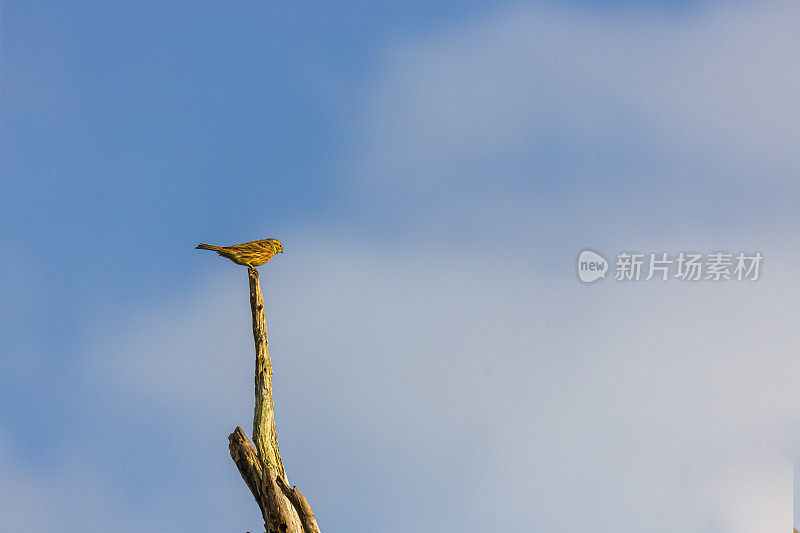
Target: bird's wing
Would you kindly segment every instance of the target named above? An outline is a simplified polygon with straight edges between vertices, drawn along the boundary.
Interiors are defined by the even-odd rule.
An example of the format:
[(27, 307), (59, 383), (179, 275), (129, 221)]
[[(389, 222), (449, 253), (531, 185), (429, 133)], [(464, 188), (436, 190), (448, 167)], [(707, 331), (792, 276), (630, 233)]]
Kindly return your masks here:
[(258, 252), (262, 252), (266, 250), (270, 250), (272, 247), (268, 241), (264, 240), (257, 241), (253, 241), (239, 244), (229, 247), (241, 251)]

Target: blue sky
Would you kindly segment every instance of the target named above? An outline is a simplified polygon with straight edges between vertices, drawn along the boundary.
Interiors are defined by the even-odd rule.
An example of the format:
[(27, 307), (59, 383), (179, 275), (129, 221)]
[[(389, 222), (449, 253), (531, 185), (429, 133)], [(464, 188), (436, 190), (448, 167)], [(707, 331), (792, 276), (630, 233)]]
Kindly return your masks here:
[[(792, 394), (799, 373), (795, 274), (800, 125), (797, 8), (775, 3), (470, 3), (273, 6), (269, 4), (5, 2), (0, 13), (0, 236), (7, 252), (0, 287), (0, 472), (0, 521), (16, 531), (258, 530), (260, 517), (226, 452), (226, 435), (251, 419), (251, 345), (244, 270), (193, 249), (198, 242), (234, 243), (272, 235), (284, 241), (286, 254), (262, 269), (273, 351), (279, 438), (290, 479), (308, 495), (324, 531), (369, 531), (377, 519), (400, 532), (419, 528), (416, 517), (435, 531), (519, 530), (558, 531), (571, 526), (597, 530), (768, 531), (790, 519), (791, 460), (800, 448), (800, 414)], [(766, 257), (763, 278), (754, 284), (577, 284), (573, 262), (585, 246), (605, 252), (761, 251)]]

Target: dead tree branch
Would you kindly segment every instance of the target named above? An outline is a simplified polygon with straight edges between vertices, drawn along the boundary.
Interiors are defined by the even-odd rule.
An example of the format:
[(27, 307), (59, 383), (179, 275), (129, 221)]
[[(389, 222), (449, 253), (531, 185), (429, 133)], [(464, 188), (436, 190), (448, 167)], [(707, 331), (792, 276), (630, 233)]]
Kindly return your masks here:
[(272, 390), (272, 367), (269, 353), (264, 303), (257, 269), (248, 268), (253, 331), (256, 355), (255, 372), (255, 403), (252, 444), (239, 426), (229, 436), (229, 452), (242, 477), (259, 505), (265, 524), (265, 533), (321, 533), (307, 499), (295, 488), (289, 488), (277, 441)]

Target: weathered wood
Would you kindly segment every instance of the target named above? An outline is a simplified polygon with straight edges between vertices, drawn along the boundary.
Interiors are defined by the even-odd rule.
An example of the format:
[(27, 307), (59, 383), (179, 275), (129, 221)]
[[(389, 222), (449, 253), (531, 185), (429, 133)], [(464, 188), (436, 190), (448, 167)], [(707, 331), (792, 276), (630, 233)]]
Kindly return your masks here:
[(255, 448), (241, 428), (237, 426), (233, 433), (229, 434), (229, 450), (232, 458), (260, 508), (262, 509), (262, 513), (265, 523), (269, 520), (262, 505), (263, 498), (261, 490), (262, 468)]
[(274, 416), (274, 406), (272, 392), (272, 367), (269, 352), (264, 302), (261, 290), (258, 271), (254, 268), (248, 268), (253, 332), (256, 356), (255, 383), (255, 404), (253, 428), (253, 439), (260, 458), (278, 472), (283, 477), (285, 473), (278, 446)]
[(278, 475), (272, 467), (268, 465), (264, 476), (262, 476), (262, 492), (265, 496), (265, 502), (270, 514), (269, 519), (265, 525), (267, 533), (312, 533), (305, 530), (301, 520), (296, 510), (280, 488), (277, 482)]
[(243, 430), (238, 426), (229, 436), (229, 449), (232, 458), (260, 508), (264, 519), (266, 533), (321, 533), (307, 499), (295, 488), (289, 488), (277, 441), (272, 390), (272, 368), (269, 354), (264, 303), (257, 270), (249, 268), (250, 297), (256, 357), (255, 374), (255, 402), (253, 436), (254, 443), (250, 442)]
[(289, 487), (288, 483), (282, 478), (278, 477), (276, 481), (283, 491), (285, 496), (289, 499), (294, 506), (299, 516), (305, 531), (309, 533), (321, 533), (318, 527), (311, 507), (306, 498), (296, 487)]

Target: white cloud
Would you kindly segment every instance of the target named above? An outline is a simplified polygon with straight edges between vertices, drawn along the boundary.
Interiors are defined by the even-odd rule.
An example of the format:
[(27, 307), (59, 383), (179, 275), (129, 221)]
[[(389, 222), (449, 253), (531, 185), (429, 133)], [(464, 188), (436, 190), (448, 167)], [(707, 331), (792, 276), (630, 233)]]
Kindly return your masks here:
[[(536, 274), (536, 264), (507, 265), (486, 256), (442, 254), (432, 249), (371, 250), (330, 236), (318, 239), (296, 235), (292, 255), (261, 269), (268, 305), (281, 441), (290, 475), (338, 528), (360, 516), (387, 521), (393, 507), (352, 508), (345, 503), (356, 494), (420, 508), (414, 517), (391, 516), (392, 531), (408, 530), (418, 520), (427, 520), (441, 530), (516, 530), (537, 522), (544, 531), (591, 526), (594, 531), (627, 531), (646, 526), (649, 531), (708, 530), (735, 522), (753, 523), (791, 508), (791, 491), (785, 493), (785, 473), (778, 466), (786, 428), (800, 421), (800, 411), (792, 403), (792, 387), (800, 368), (793, 354), (800, 350), (793, 304), (780, 296), (793, 290), (787, 254), (771, 262), (769, 274), (753, 285), (674, 282), (624, 285), (608, 279), (591, 288), (556, 273)], [(96, 380), (112, 384), (122, 393), (195, 417), (198, 405), (215, 417), (229, 416), (231, 425), (250, 413), (252, 361), (244, 268), (234, 275), (204, 282), (189, 295), (175, 297), (186, 305), (158, 304), (141, 319), (126, 320), (127, 349), (97, 368)], [(313, 476), (356, 466), (367, 479), (356, 483)], [(247, 396), (234, 411), (214, 405), (238, 390)], [(205, 368), (201, 387), (194, 372), (169, 371), (196, 363)], [(234, 357), (212, 338), (217, 336), (233, 339)], [(355, 466), (350, 464), (351, 445), (367, 456)], [(131, 365), (129, 359), (146, 355), (146, 362)]]
[(792, 52), (800, 47), (800, 37), (795, 30), (800, 14), (798, 6), (787, 3), (712, 6), (691, 15), (671, 18), (645, 10), (598, 16), (574, 8), (529, 6), (500, 10), (490, 19), (475, 20), (394, 48), (365, 116), (364, 176), (367, 189), (405, 190), (447, 197), (455, 184), (479, 185), (490, 178), (481, 174), (482, 163), (491, 160), (491, 182), (502, 183), (537, 156), (541, 174), (554, 174), (547, 162), (562, 155), (556, 175), (562, 179), (578, 168), (583, 180), (591, 180), (589, 169), (611, 164), (623, 168), (655, 152), (660, 160), (649, 171), (658, 173), (682, 160), (723, 162), (732, 172), (720, 176), (697, 175), (697, 181), (742, 179), (761, 181), (785, 181), (800, 167), (794, 139), (800, 137), (800, 110), (793, 91), (800, 83), (800, 63)]
[(206, 421), (213, 420), (216, 424), (226, 420), (246, 427), (246, 421), (237, 417), (252, 396), (252, 391), (243, 391), (241, 384), (248, 381), (252, 347), (247, 283), (245, 278), (236, 289), (221, 290), (217, 281), (209, 280), (204, 283), (207, 292), (189, 297), (170, 295), (160, 302), (151, 302), (150, 308), (107, 322), (93, 341), (87, 363), (90, 375), (100, 377), (92, 381), (114, 402), (126, 403), (132, 394), (139, 402), (175, 413), (192, 413)]
[[(155, 524), (142, 515), (133, 528), (130, 507), (115, 489), (102, 465), (85, 456), (73, 455), (64, 458), (55, 465), (43, 464), (39, 462), (30, 463), (6, 447), (1, 447), (0, 452), (0, 471), (4, 472), (0, 480), (0, 521), (4, 531), (83, 531), (90, 532), (115, 531), (138, 531), (152, 528)], [(0, 443), (9, 441), (0, 438)]]
[(753, 449), (749, 454), (738, 457), (725, 457), (728, 464), (719, 471), (711, 474), (706, 481), (705, 493), (698, 492), (697, 497), (717, 508), (721, 530), (736, 533), (770, 533), (789, 529), (788, 525), (792, 522), (792, 508), (787, 501), (787, 495), (792, 495), (792, 461), (777, 455), (766, 455)]

